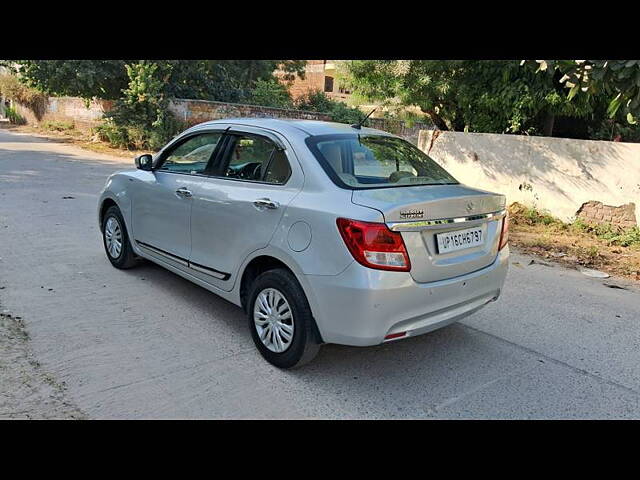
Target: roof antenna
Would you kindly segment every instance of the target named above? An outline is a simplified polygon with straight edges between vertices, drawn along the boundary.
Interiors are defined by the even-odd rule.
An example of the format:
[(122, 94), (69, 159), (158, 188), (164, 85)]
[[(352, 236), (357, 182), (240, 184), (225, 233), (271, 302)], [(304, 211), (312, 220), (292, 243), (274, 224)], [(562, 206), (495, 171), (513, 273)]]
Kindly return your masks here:
[(350, 125), (352, 126), (350, 127), (357, 129), (361, 129), (361, 128), (364, 123), (369, 117), (373, 113), (377, 110), (378, 107), (376, 107), (360, 121), (358, 123)]

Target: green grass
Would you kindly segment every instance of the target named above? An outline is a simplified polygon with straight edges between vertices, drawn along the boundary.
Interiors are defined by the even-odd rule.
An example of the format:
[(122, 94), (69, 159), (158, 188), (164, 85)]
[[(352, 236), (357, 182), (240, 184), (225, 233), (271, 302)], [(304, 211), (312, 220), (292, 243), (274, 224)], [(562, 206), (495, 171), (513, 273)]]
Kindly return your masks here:
[(587, 224), (581, 219), (577, 219), (570, 225), (575, 229), (579, 231), (592, 234), (608, 242), (612, 245), (625, 247), (634, 246), (640, 246), (640, 229), (637, 225), (626, 230), (619, 227), (615, 227), (610, 224)]
[(40, 124), (41, 127), (48, 130), (59, 131), (66, 131), (74, 129), (74, 122), (56, 121), (45, 121)]
[(590, 234), (609, 243), (611, 245), (626, 247), (636, 246), (640, 247), (640, 227), (636, 226), (626, 229), (608, 224), (589, 224), (579, 217), (570, 223), (566, 223), (553, 216), (546, 211), (542, 211), (538, 210), (534, 207), (529, 207), (514, 203), (510, 207), (510, 212), (514, 224), (537, 225), (541, 225), (553, 227), (553, 230), (571, 230), (575, 232)]
[(545, 225), (560, 225), (564, 223), (546, 211), (540, 211), (533, 207), (518, 206), (520, 207), (515, 214), (516, 218), (514, 219), (516, 223), (523, 223), (531, 225), (536, 225), (540, 224)]
[(25, 125), (26, 123), (26, 119), (19, 114), (13, 107), (8, 107), (5, 109), (5, 113), (10, 122), (11, 123), (17, 125)]

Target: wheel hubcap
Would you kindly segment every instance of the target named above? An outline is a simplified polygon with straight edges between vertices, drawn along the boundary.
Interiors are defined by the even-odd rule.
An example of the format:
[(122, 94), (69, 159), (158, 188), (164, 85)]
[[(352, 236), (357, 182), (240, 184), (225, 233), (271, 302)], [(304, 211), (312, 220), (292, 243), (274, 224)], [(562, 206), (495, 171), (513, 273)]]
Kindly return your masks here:
[(115, 259), (120, 256), (122, 249), (122, 231), (118, 220), (114, 217), (110, 217), (106, 222), (104, 235), (107, 251), (111, 257)]
[(290, 347), (294, 332), (294, 322), (291, 309), (289, 304), (285, 297), (277, 290), (272, 288), (268, 288), (261, 291), (258, 295), (255, 302), (253, 315), (255, 327), (261, 342), (270, 350), (277, 353), (281, 353), (285, 351)]

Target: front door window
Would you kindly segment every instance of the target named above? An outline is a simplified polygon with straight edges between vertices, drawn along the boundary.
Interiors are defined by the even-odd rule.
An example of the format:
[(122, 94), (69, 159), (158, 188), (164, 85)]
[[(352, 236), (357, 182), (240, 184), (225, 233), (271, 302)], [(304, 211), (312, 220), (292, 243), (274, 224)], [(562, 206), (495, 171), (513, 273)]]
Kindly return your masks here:
[(222, 137), (222, 133), (208, 133), (199, 135), (190, 138), (170, 152), (159, 169), (161, 171), (166, 171), (176, 173), (199, 174), (204, 172), (211, 157), (218, 143)]

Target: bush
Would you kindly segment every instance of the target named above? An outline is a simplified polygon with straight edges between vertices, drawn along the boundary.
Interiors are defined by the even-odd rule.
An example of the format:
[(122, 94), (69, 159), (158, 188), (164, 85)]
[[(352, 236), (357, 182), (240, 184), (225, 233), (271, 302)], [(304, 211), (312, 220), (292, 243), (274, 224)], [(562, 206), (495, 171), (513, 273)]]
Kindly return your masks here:
[(324, 92), (316, 91), (302, 96), (295, 104), (295, 108), (301, 110), (312, 111), (329, 114), (332, 121), (342, 123), (352, 124), (360, 122), (365, 115), (357, 108), (349, 106), (342, 102), (331, 100)]
[(408, 128), (412, 128), (416, 123), (425, 123), (430, 124), (431, 122), (425, 114), (421, 114), (411, 110), (394, 108), (396, 109), (390, 110), (382, 110), (383, 118), (396, 122), (400, 122), (407, 126)]
[(577, 218), (571, 224), (566, 224), (560, 220), (554, 217), (547, 212), (540, 212), (534, 207), (528, 207), (515, 202), (508, 207), (511, 223), (514, 225), (539, 225), (554, 226), (550, 230), (557, 233), (564, 231), (582, 233), (592, 235), (606, 241), (611, 245), (626, 247), (636, 246), (640, 247), (640, 227), (636, 226), (627, 229), (609, 224), (591, 224), (587, 223), (581, 218)]
[(118, 148), (140, 150), (158, 150), (176, 135), (186, 128), (186, 126), (173, 117), (170, 112), (167, 112), (165, 117), (155, 126), (148, 126), (136, 124), (134, 119), (123, 124), (122, 120), (114, 121), (113, 117), (106, 118), (103, 122), (95, 128), (95, 132), (100, 140), (105, 141)]
[(589, 225), (581, 218), (576, 218), (570, 225), (571, 229), (575, 231), (582, 232), (587, 232), (589, 228)]
[(363, 119), (365, 115), (358, 108), (350, 107), (342, 102), (334, 102), (335, 104), (332, 110), (329, 112), (331, 116), (332, 121), (342, 123), (348, 124), (352, 124), (359, 123)]
[(535, 225), (539, 224), (548, 225), (563, 225), (563, 222), (562, 222), (545, 211), (540, 211), (533, 207), (528, 207), (515, 202), (509, 206), (509, 211), (511, 222), (515, 224)]
[(254, 87), (250, 93), (249, 103), (263, 106), (289, 109), (293, 108), (293, 101), (286, 86), (278, 82), (276, 78), (268, 80), (257, 80)]
[(123, 91), (123, 97), (115, 103), (113, 109), (106, 114), (104, 122), (96, 128), (96, 132), (100, 138), (119, 148), (144, 150), (149, 149), (156, 150), (160, 148), (183, 129), (184, 125), (176, 119), (168, 109), (168, 105), (164, 91), (166, 84), (160, 77), (157, 64), (144, 62), (126, 66), (130, 80), (128, 88)]
[(6, 115), (9, 120), (10, 123), (18, 125), (22, 125), (26, 124), (26, 119), (19, 114), (13, 107), (7, 107), (5, 110)]
[(299, 97), (295, 103), (295, 108), (302, 110), (329, 113), (333, 108), (335, 102), (330, 99), (326, 94), (320, 91), (311, 91), (300, 97)]
[(572, 228), (581, 232), (592, 234), (600, 238), (609, 242), (609, 244), (625, 247), (633, 246), (635, 245), (640, 246), (640, 227), (636, 226), (626, 229), (620, 227), (616, 227), (610, 224), (590, 224), (586, 223), (580, 217), (571, 224)]
[(622, 142), (640, 142), (640, 124), (631, 125), (624, 119), (606, 119), (593, 126), (588, 127), (588, 139), (599, 140), (612, 141), (619, 135)]
[(47, 97), (41, 92), (33, 88), (31, 88), (21, 83), (15, 75), (7, 74), (2, 74), (0, 77), (0, 93), (3, 97), (11, 99), (21, 104), (33, 109), (36, 110)]
[(75, 126), (73, 122), (57, 121), (45, 121), (40, 124), (41, 127), (48, 130), (59, 131), (64, 131), (73, 130)]
[(625, 247), (630, 246), (640, 246), (640, 227), (636, 226), (618, 235), (614, 238), (610, 239), (612, 243)]
[(116, 125), (111, 119), (107, 119), (95, 128), (95, 132), (100, 140), (110, 143), (113, 147), (129, 149), (131, 146), (130, 138), (126, 127)]

